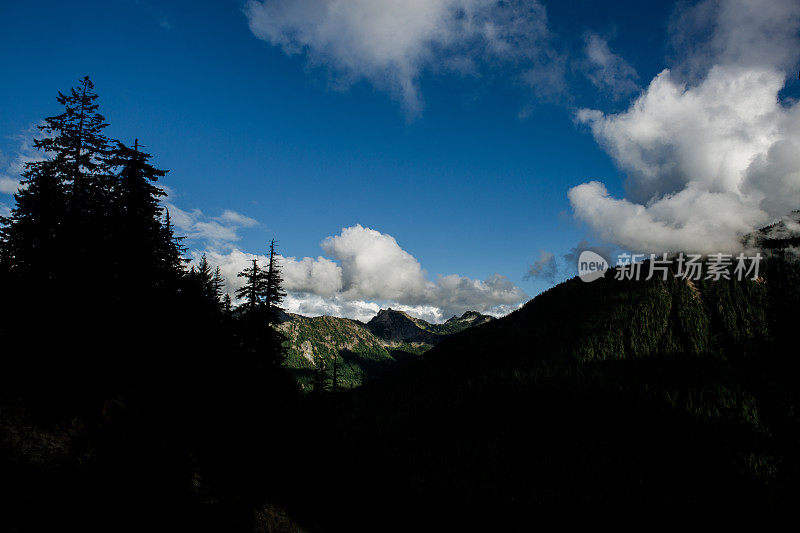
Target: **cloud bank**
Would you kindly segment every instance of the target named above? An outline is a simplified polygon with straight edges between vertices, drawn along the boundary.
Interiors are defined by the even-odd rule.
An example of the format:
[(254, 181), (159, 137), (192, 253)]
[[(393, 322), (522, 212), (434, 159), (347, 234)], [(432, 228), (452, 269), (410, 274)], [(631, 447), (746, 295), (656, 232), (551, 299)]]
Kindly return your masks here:
[(248, 0), (244, 9), (252, 34), (290, 54), (305, 54), (310, 65), (326, 68), (340, 88), (364, 79), (379, 89), (388, 91), (402, 101), (407, 112), (412, 115), (420, 112), (419, 77), (423, 70), (453, 71), (465, 74), (475, 73), (489, 62), (519, 65), (519, 76), (541, 93), (558, 91), (563, 83), (563, 66), (549, 44), (546, 11), (537, 1), (459, 0)]
[(691, 35), (702, 27), (711, 35), (687, 53), (685, 62), (658, 74), (626, 111), (614, 115), (586, 109), (578, 111), (576, 119), (589, 126), (594, 137), (627, 175), (626, 198), (613, 198), (598, 180), (572, 187), (568, 195), (576, 217), (589, 225), (603, 239), (628, 249), (645, 252), (684, 251), (711, 252), (738, 249), (740, 235), (800, 207), (800, 104), (792, 101), (781, 102), (779, 93), (786, 83), (788, 66), (796, 64), (800, 47), (800, 3), (788, 0), (704, 2), (676, 17), (678, 49), (693, 41)]
[[(503, 275), (495, 274), (482, 281), (456, 275), (438, 276), (431, 282), (417, 259), (401, 248), (393, 237), (360, 225), (341, 229), (341, 234), (326, 238), (321, 245), (326, 256), (311, 258), (280, 257), (283, 270), (284, 287), (289, 293), (284, 305), (287, 311), (307, 315), (321, 315), (326, 314), (368, 320), (380, 309), (390, 306), (430, 321), (438, 322), (470, 309), (499, 316), (516, 309), (528, 296)], [(235, 249), (225, 252), (213, 250), (205, 251), (210, 264), (219, 265), (226, 282), (226, 290), (232, 295), (243, 281), (236, 274), (246, 266), (249, 260), (256, 258), (266, 261), (266, 257), (248, 253)], [(203, 252), (195, 251), (192, 255), (196, 261)]]

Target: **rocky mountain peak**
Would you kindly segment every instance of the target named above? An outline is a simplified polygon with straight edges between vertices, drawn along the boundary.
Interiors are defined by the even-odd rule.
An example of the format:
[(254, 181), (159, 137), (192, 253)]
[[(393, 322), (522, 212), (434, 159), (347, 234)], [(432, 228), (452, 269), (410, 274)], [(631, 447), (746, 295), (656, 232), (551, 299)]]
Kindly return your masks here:
[(484, 315), (476, 311), (467, 311), (460, 316), (455, 315), (446, 321), (445, 324), (452, 324), (466, 322), (474, 322), (481, 323), (488, 322), (494, 319), (494, 318), (488, 315)]
[(389, 308), (385, 310), (380, 310), (376, 316), (368, 322), (367, 326), (374, 335), (389, 343), (420, 343), (435, 344), (440, 340), (440, 336), (426, 330), (428, 324), (422, 320), (411, 317), (407, 313)]

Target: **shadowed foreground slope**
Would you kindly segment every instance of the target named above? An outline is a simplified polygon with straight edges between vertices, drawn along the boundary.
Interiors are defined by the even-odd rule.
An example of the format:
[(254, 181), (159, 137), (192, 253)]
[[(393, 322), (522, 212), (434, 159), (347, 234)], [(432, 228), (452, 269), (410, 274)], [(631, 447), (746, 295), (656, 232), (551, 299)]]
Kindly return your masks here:
[(340, 396), (334, 410), (324, 413), (326, 440), (333, 446), (328, 474), (319, 480), (313, 505), (333, 528), (384, 527), (390, 522), (435, 516), (451, 523), (485, 519), (493, 523), (532, 524), (543, 505), (670, 504), (736, 505), (787, 504), (797, 495), (798, 437), (798, 362), (793, 346), (800, 302), (797, 263), (770, 261), (761, 280), (741, 282), (628, 281), (602, 280), (589, 284), (573, 279), (551, 289), (505, 319), (464, 331), (440, 344), (402, 372)]

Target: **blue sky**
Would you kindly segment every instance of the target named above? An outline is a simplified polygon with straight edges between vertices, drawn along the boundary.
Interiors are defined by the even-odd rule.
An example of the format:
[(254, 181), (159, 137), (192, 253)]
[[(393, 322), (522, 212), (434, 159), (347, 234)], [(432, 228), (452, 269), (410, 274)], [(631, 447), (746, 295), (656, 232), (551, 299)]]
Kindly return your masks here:
[[(731, 235), (775, 217), (789, 204), (773, 201), (781, 196), (800, 205), (796, 191), (764, 187), (746, 197), (756, 181), (753, 161), (764, 155), (762, 174), (775, 171), (769, 147), (796, 142), (798, 133), (788, 127), (798, 90), (789, 73), (797, 66), (797, 10), (793, 2), (772, 2), (754, 12), (766, 20), (754, 21), (746, 2), (685, 4), (676, 8), (672, 2), (509, 2), (515, 12), (507, 13), (489, 0), (435, 0), (420, 8), (419, 2), (318, 0), (246, 2), (235, 0), (182, 2), (119, 0), (67, 2), (35, 1), (0, 3), (0, 59), (7, 81), (0, 86), (0, 174), (11, 180), (33, 123), (59, 110), (54, 96), (88, 73), (96, 84), (111, 136), (128, 141), (137, 136), (169, 172), (170, 205), (181, 212), (193, 251), (208, 251), (231, 272), (245, 254), (261, 254), (269, 238), (279, 239), (283, 256), (297, 258), (293, 310), (366, 317), (379, 305), (395, 303), (434, 320), (488, 298), (482, 309), (500, 312), (576, 272), (563, 256), (580, 243), (656, 251), (709, 243), (703, 228), (713, 227), (721, 247)], [(710, 119), (699, 125), (689, 120), (712, 107), (714, 93), (736, 120), (767, 131), (761, 141), (734, 141)], [(697, 178), (717, 161), (700, 161), (680, 139), (700, 127), (712, 128), (702, 139), (722, 139), (702, 148), (727, 162), (732, 152), (750, 154), (727, 174)], [(334, 288), (327, 288), (304, 257), (332, 260)], [(438, 275), (461, 275), (473, 292), (452, 297)], [(670, 124), (663, 137), (641, 139), (630, 134), (659, 121)], [(502, 284), (501, 297), (483, 283), (496, 273), (505, 276), (514, 289)], [(409, 284), (388, 284), (363, 267), (366, 262)], [(752, 101), (753, 87), (735, 94), (736, 79), (764, 88), (761, 101)], [(752, 207), (738, 224), (716, 213), (740, 211)], [(763, 44), (737, 51), (732, 38)], [(715, 196), (683, 199), (698, 188)], [(664, 153), (680, 162), (665, 171)], [(755, 71), (766, 56), (772, 72)], [(0, 204), (11, 205), (12, 196), (0, 193)], [(385, 253), (386, 265), (368, 253)], [(346, 238), (341, 229), (361, 226)], [(411, 270), (391, 270), (397, 264), (407, 264)], [(321, 249), (324, 238), (339, 237)], [(758, 33), (769, 27), (772, 40)]]

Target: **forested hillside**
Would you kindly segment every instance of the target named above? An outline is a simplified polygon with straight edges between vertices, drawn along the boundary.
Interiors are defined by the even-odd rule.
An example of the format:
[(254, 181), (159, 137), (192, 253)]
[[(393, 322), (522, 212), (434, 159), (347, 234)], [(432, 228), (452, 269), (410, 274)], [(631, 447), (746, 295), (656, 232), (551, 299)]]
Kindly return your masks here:
[(782, 252), (771, 257), (758, 280), (687, 283), (683, 280), (617, 281), (610, 279), (586, 284), (575, 278), (545, 292), (511, 315), (481, 328), (463, 331), (425, 354), (421, 363), (398, 374), (349, 392), (339, 403), (327, 427), (339, 465), (319, 494), (336, 494), (313, 501), (335, 527), (344, 527), (356, 515), (365, 529), (378, 528), (401, 508), (410, 524), (420, 516), (456, 517), (447, 523), (536, 524), (538, 514), (553, 504), (581, 509), (600, 504), (737, 506), (788, 505), (798, 497), (800, 377), (794, 330), (800, 316), (800, 265)]
[(59, 113), (43, 120), (35, 145), (42, 157), (26, 164), (11, 214), (0, 221), (0, 435), (0, 530), (11, 531), (95, 530), (100, 531), (144, 530), (251, 531), (275, 497), (280, 482), (261, 483), (263, 479), (286, 479), (285, 455), (300, 400), (296, 384), (283, 369), (282, 337), (274, 331), (282, 291), (272, 242), (269, 265), (253, 264), (243, 272), (242, 303), (235, 311), (221, 290), (223, 279), (205, 259), (188, 269), (181, 241), (161, 200), (164, 194), (156, 182), (167, 173), (153, 166), (135, 137), (129, 144), (108, 137), (93, 84), (88, 77), (57, 98)]
[(329, 389), (343, 389), (355, 387), (398, 368), (408, 362), (412, 361), (451, 334), (492, 321), (493, 317), (470, 311), (465, 312), (460, 318), (455, 316), (440, 324), (432, 324), (398, 310), (382, 310), (366, 324), (355, 320), (328, 316), (316, 317), (305, 317), (298, 315), (287, 315), (277, 329), (286, 337), (287, 356), (285, 363), (304, 391), (314, 390), (315, 385)]

